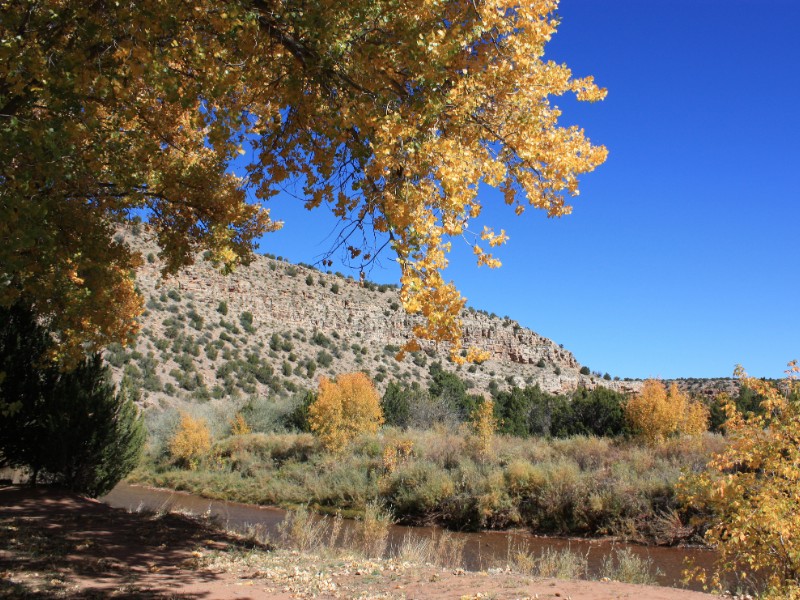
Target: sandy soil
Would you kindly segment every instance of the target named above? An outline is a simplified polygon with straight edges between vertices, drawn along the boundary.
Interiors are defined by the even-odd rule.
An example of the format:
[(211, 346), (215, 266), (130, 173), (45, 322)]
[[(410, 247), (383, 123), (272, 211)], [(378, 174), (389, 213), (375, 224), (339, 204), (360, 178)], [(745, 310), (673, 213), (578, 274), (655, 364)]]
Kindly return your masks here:
[(699, 600), (713, 597), (699, 592), (608, 582), (567, 581), (532, 578), (502, 571), (475, 573), (402, 563), (390, 560), (370, 561), (353, 557), (314, 557), (284, 550), (277, 550), (214, 528), (210, 523), (177, 514), (153, 515), (131, 513), (71, 494), (42, 488), (36, 489), (9, 486), (0, 488), (0, 598), (192, 598), (201, 599), (320, 598), (513, 599), (580, 599)]

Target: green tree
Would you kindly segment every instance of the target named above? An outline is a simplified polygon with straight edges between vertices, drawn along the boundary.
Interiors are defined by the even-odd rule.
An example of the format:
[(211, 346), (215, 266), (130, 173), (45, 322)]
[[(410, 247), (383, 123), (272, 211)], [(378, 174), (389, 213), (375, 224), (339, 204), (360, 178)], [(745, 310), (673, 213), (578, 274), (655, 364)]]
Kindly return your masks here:
[(592, 390), (581, 388), (575, 391), (572, 395), (568, 413), (564, 415), (557, 427), (565, 436), (578, 435), (589, 435), (613, 437), (621, 435), (625, 430), (626, 425), (624, 408), (625, 396), (619, 393), (604, 387), (598, 387)]
[(529, 417), (532, 401), (531, 394), (520, 388), (515, 386), (508, 391), (499, 392), (494, 396), (495, 402), (495, 413), (498, 419), (498, 432), (519, 437), (530, 436)]
[(130, 391), (124, 388), (118, 394), (110, 380), (110, 375), (100, 356), (96, 354), (81, 361), (73, 370), (66, 372), (47, 362), (47, 351), (50, 346), (50, 336), (36, 323), (31, 311), (15, 305), (10, 309), (0, 309), (0, 410), (0, 462), (13, 467), (30, 469), (32, 483), (45, 479), (72, 490), (96, 497), (107, 492), (136, 466), (142, 451), (145, 435), (144, 425)]
[(307, 391), (300, 397), (295, 399), (296, 404), (293, 410), (287, 415), (286, 422), (286, 427), (292, 429), (303, 432), (311, 432), (311, 427), (308, 419), (309, 413), (309, 408), (316, 400), (316, 394), (312, 391)]
[(467, 384), (454, 373), (444, 370), (439, 362), (434, 362), (429, 368), (431, 379), (428, 389), (430, 396), (444, 400), (458, 415), (460, 420), (466, 422), (474, 410), (480, 405), (483, 400), (482, 396), (467, 394)]
[(404, 428), (408, 426), (411, 415), (411, 408), (410, 396), (414, 393), (408, 386), (402, 385), (395, 381), (390, 381), (381, 400), (381, 406), (386, 424)]

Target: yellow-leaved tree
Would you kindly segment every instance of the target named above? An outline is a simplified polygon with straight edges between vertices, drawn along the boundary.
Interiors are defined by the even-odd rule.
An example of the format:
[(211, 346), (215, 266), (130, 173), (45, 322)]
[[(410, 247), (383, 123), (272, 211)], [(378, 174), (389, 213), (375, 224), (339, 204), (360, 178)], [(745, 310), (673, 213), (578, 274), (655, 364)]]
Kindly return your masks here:
[[(725, 407), (728, 418), (725, 427), (729, 444), (711, 459), (703, 472), (684, 476), (678, 485), (681, 501), (704, 516), (705, 541), (717, 549), (719, 558), (710, 582), (717, 588), (724, 587), (726, 575), (739, 574), (766, 581), (766, 596), (772, 598), (800, 598), (800, 387), (797, 377), (800, 372), (796, 361), (791, 361), (785, 381), (777, 384), (747, 376), (740, 366), (735, 372), (742, 384), (762, 396), (762, 411), (741, 414), (730, 399)], [(705, 580), (708, 574), (699, 570), (695, 573)]]
[(491, 453), (492, 446), (497, 428), (497, 419), (494, 414), (494, 401), (490, 398), (485, 398), (475, 407), (470, 416), (470, 424), (477, 446), (478, 451), (481, 456), (485, 458)]
[(625, 416), (633, 432), (648, 443), (657, 443), (675, 434), (698, 435), (708, 429), (709, 411), (701, 402), (693, 399), (679, 389), (674, 381), (668, 390), (662, 381), (655, 379), (648, 379), (644, 383), (640, 391), (629, 399), (625, 407)]
[[(592, 144), (578, 126), (559, 126), (560, 111), (550, 100), (571, 92), (581, 101), (601, 100), (606, 93), (590, 77), (574, 78), (568, 66), (543, 59), (546, 44), (557, 31), (557, 0), (323, 0), (302, 3), (265, 0), (124, 0), (98, 3), (79, 0), (10, 0), (0, 4), (0, 240), (0, 305), (25, 302), (57, 332), (60, 353), (67, 357), (133, 336), (142, 304), (130, 276), (141, 260), (114, 237), (115, 227), (142, 213), (158, 238), (167, 274), (191, 263), (200, 249), (226, 270), (249, 259), (256, 237), (280, 225), (246, 195), (263, 202), (292, 180), (302, 187), (309, 210), (326, 203), (343, 224), (340, 247), (364, 270), (380, 247), (390, 246), (401, 265), (401, 299), (406, 310), (424, 317), (414, 331), (417, 338), (452, 342), (452, 358), (461, 363), (459, 319), (465, 299), (442, 276), (452, 240), (468, 239), (480, 265), (499, 266), (489, 250), (507, 241), (505, 232), (486, 228), (470, 236), (469, 221), (481, 212), (480, 185), (497, 187), (516, 214), (531, 205), (554, 217), (569, 214), (568, 197), (578, 195), (578, 177), (605, 161), (606, 149)], [(230, 167), (237, 157), (242, 161), (235, 176)]]
[(182, 412), (177, 430), (171, 440), (169, 446), (170, 454), (176, 461), (192, 470), (196, 468), (201, 458), (211, 449), (212, 437), (207, 423), (204, 419), (192, 417), (188, 412)]
[(383, 423), (383, 416), (380, 404), (380, 397), (371, 380), (363, 373), (357, 372), (339, 375), (334, 382), (324, 377), (320, 380), (317, 398), (308, 408), (308, 422), (313, 433), (318, 436), (325, 447), (333, 451), (340, 451), (356, 437), (363, 433), (375, 433)]

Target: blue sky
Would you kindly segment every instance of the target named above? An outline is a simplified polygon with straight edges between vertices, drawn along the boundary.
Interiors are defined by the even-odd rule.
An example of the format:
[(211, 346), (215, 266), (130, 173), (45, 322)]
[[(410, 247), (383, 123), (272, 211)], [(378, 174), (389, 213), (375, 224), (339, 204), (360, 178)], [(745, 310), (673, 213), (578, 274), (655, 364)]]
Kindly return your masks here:
[[(788, 360), (800, 357), (800, 230), (800, 199), (797, 177), (800, 172), (800, 1), (783, 0), (561, 0), (562, 25), (547, 50), (547, 57), (569, 64), (576, 76), (592, 75), (610, 94), (599, 104), (581, 104), (563, 98), (553, 101), (564, 109), (563, 124), (580, 124), (594, 142), (608, 146), (610, 159), (594, 173), (584, 177), (572, 215), (555, 221), (529, 211), (519, 219), (488, 189), (481, 192), (486, 207), (483, 219), (507, 230), (511, 240), (498, 254), (505, 265), (499, 270), (477, 269), (467, 248), (456, 248), (447, 275), (455, 281), (472, 306), (510, 317), (563, 345), (591, 369), (625, 377), (729, 377), (738, 362), (755, 376), (780, 377)], [(330, 247), (333, 221), (320, 210), (310, 214), (288, 196), (270, 201), (274, 217), (286, 220), (285, 229), (262, 240), (261, 251), (282, 255), (296, 262), (314, 262)], [(386, 255), (383, 268), (371, 271), (370, 280), (396, 282), (398, 272)]]

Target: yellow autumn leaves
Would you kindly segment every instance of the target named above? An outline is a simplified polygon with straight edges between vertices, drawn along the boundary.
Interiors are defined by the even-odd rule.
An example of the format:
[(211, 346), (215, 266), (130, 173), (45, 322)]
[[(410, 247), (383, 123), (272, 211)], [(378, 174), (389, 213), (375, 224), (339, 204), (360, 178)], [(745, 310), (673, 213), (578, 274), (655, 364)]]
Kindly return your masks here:
[(786, 379), (777, 383), (749, 377), (740, 366), (736, 372), (742, 385), (751, 389), (762, 398), (760, 410), (742, 415), (730, 400), (725, 407), (728, 419), (725, 425), (728, 443), (722, 451), (716, 454), (702, 472), (684, 475), (679, 485), (679, 493), (683, 502), (706, 520), (697, 519), (706, 525), (705, 542), (716, 548), (719, 558), (714, 572), (710, 575), (698, 569), (696, 575), (717, 589), (723, 589), (729, 574), (743, 572), (766, 582), (766, 598), (800, 598), (800, 451), (800, 369), (795, 360), (789, 363)]
[[(248, 259), (258, 236), (279, 226), (260, 206), (246, 202), (246, 189), (265, 202), (290, 181), (299, 182), (310, 209), (325, 203), (364, 240), (347, 240), (353, 257), (367, 262), (374, 254), (374, 231), (390, 245), (400, 262), (403, 306), (424, 321), (414, 330), (418, 340), (452, 343), (452, 359), (462, 363), (460, 313), (465, 303), (455, 285), (443, 279), (451, 243), (469, 232), (469, 222), (482, 212), (481, 185), (497, 187), (516, 214), (530, 205), (556, 217), (570, 213), (567, 198), (578, 194), (578, 177), (605, 161), (606, 149), (592, 144), (579, 127), (559, 127), (560, 112), (550, 99), (570, 92), (580, 100), (597, 101), (606, 95), (590, 78), (574, 78), (568, 67), (543, 60), (544, 47), (556, 30), (556, 1), (464, 0), (397, 2), (393, 0), (324, 0), (295, 11), (294, 4), (230, 0), (151, 0), (102, 4), (91, 9), (76, 0), (45, 0), (21, 10), (16, 2), (0, 8), (0, 95), (7, 125), (0, 133), (2, 163), (0, 201), (0, 277), (10, 282), (0, 292), (4, 306), (23, 298), (54, 321), (66, 350), (130, 339), (137, 329), (133, 318), (143, 309), (129, 279), (137, 260), (124, 245), (113, 244), (114, 226), (144, 210), (159, 241), (168, 273), (190, 263), (201, 249), (229, 269)], [(487, 250), (506, 242), (505, 234), (488, 228), (471, 240), (478, 264), (495, 267), (501, 263)], [(242, 152), (251, 159), (235, 177), (228, 167)]]
[(633, 432), (648, 443), (657, 443), (675, 434), (697, 435), (708, 430), (709, 410), (705, 405), (682, 392), (674, 381), (667, 390), (663, 382), (650, 378), (644, 382), (641, 390), (628, 401), (625, 407), (626, 418)]
[(312, 431), (318, 436), (323, 445), (329, 450), (338, 451), (342, 449), (357, 436), (363, 433), (375, 433), (383, 423), (383, 416), (378, 393), (370, 379), (363, 372), (340, 374), (334, 382), (324, 377), (320, 379), (318, 395), (315, 401), (308, 408), (308, 421)]

